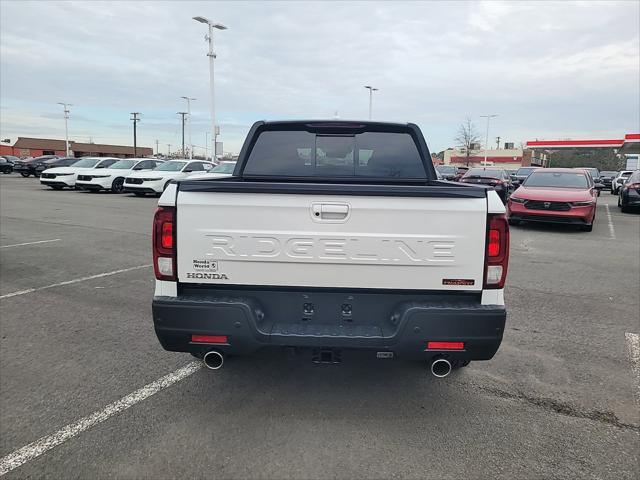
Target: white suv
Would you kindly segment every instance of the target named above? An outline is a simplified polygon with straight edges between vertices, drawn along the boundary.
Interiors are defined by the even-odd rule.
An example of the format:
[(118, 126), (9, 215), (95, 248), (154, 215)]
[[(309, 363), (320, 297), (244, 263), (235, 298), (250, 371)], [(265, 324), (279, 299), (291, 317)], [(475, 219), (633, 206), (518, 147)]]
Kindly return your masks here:
[(151, 170), (164, 162), (157, 159), (133, 159), (123, 159), (116, 162), (108, 168), (102, 169), (94, 169), (78, 174), (76, 182), (76, 186), (86, 190), (92, 191), (109, 190), (115, 193), (122, 193), (124, 189), (124, 180), (132, 171)]
[(66, 187), (73, 188), (75, 187), (78, 174), (85, 172), (91, 169), (104, 169), (109, 167), (120, 159), (116, 158), (106, 157), (86, 157), (80, 159), (71, 166), (50, 168), (43, 171), (40, 176), (40, 180), (41, 184), (49, 187), (55, 190), (60, 190)]
[(633, 172), (632, 170), (623, 170), (618, 173), (612, 180), (611, 187), (611, 194), (618, 195), (620, 189), (627, 179), (630, 177)]
[(214, 168), (214, 163), (206, 161), (173, 160), (163, 163), (151, 171), (143, 171), (133, 172), (125, 178), (124, 191), (134, 193), (135, 195), (142, 196), (148, 193), (158, 194), (163, 192), (172, 180), (180, 180), (186, 178), (195, 172), (207, 172)]

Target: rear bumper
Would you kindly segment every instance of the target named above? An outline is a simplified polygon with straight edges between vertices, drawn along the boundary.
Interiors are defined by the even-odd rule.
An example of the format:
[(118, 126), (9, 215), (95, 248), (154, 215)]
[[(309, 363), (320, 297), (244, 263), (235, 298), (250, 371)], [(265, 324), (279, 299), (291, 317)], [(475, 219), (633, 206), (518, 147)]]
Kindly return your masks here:
[[(443, 355), (456, 360), (489, 360), (494, 356), (502, 340), (506, 317), (505, 306), (481, 305), (478, 298), (464, 298), (460, 295), (453, 296), (388, 294), (343, 294), (335, 292), (246, 292), (218, 291), (213, 293), (180, 295), (176, 297), (154, 297), (152, 306), (155, 331), (162, 346), (169, 351), (200, 353), (215, 349), (227, 354), (248, 355), (267, 347), (296, 347), (352, 349), (391, 352), (397, 357), (416, 360), (427, 360), (437, 355)], [(427, 341), (464, 341), (465, 349), (460, 351), (425, 351)], [(222, 335), (228, 337), (228, 343), (221, 345), (192, 343), (190, 337), (194, 335)], [(344, 303), (349, 301), (353, 318), (344, 315)], [(304, 314), (304, 308), (312, 304), (313, 314)]]

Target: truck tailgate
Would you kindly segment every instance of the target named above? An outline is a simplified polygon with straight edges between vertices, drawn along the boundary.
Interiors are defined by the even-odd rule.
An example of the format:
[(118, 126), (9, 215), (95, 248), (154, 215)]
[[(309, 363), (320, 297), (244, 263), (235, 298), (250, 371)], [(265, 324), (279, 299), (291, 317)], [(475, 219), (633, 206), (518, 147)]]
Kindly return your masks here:
[(487, 198), (390, 197), (378, 196), (277, 194), (180, 191), (177, 198), (177, 263), (178, 281), (184, 283), (280, 286), (481, 291), (483, 282), (487, 208)]

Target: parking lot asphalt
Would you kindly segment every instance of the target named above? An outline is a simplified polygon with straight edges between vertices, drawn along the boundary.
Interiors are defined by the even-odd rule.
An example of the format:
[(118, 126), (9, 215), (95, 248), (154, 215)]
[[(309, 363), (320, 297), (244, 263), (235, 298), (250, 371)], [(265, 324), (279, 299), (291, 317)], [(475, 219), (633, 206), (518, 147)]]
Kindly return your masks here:
[[(341, 365), (314, 365), (307, 361), (265, 354), (250, 358), (231, 358), (219, 372), (193, 367), (193, 373), (150, 396), (87, 427), (7, 473), (6, 478), (44, 477), (55, 478), (492, 478), (638, 478), (640, 474), (640, 383), (629, 356), (628, 334), (640, 334), (640, 214), (620, 214), (613, 196), (605, 192), (600, 196), (593, 233), (560, 226), (520, 226), (511, 228), (511, 258), (505, 295), (509, 314), (503, 345), (492, 362), (476, 362), (441, 381), (430, 376), (425, 365), (367, 358), (346, 358)], [(0, 459), (93, 413), (194, 361), (189, 355), (163, 352), (153, 333), (150, 308), (153, 285), (150, 245), (150, 226), (157, 199), (121, 195), (45, 190), (36, 179), (0, 175)]]

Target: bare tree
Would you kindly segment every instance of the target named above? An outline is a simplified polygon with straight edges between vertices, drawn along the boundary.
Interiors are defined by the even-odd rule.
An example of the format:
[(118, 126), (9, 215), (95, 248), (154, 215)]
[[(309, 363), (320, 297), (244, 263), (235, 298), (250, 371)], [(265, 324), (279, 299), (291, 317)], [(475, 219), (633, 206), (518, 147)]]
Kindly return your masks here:
[(467, 117), (464, 123), (461, 124), (459, 128), (456, 136), (454, 139), (461, 151), (465, 154), (467, 167), (470, 163), (469, 158), (474, 152), (476, 147), (479, 143), (480, 140), (476, 129), (470, 117)]

